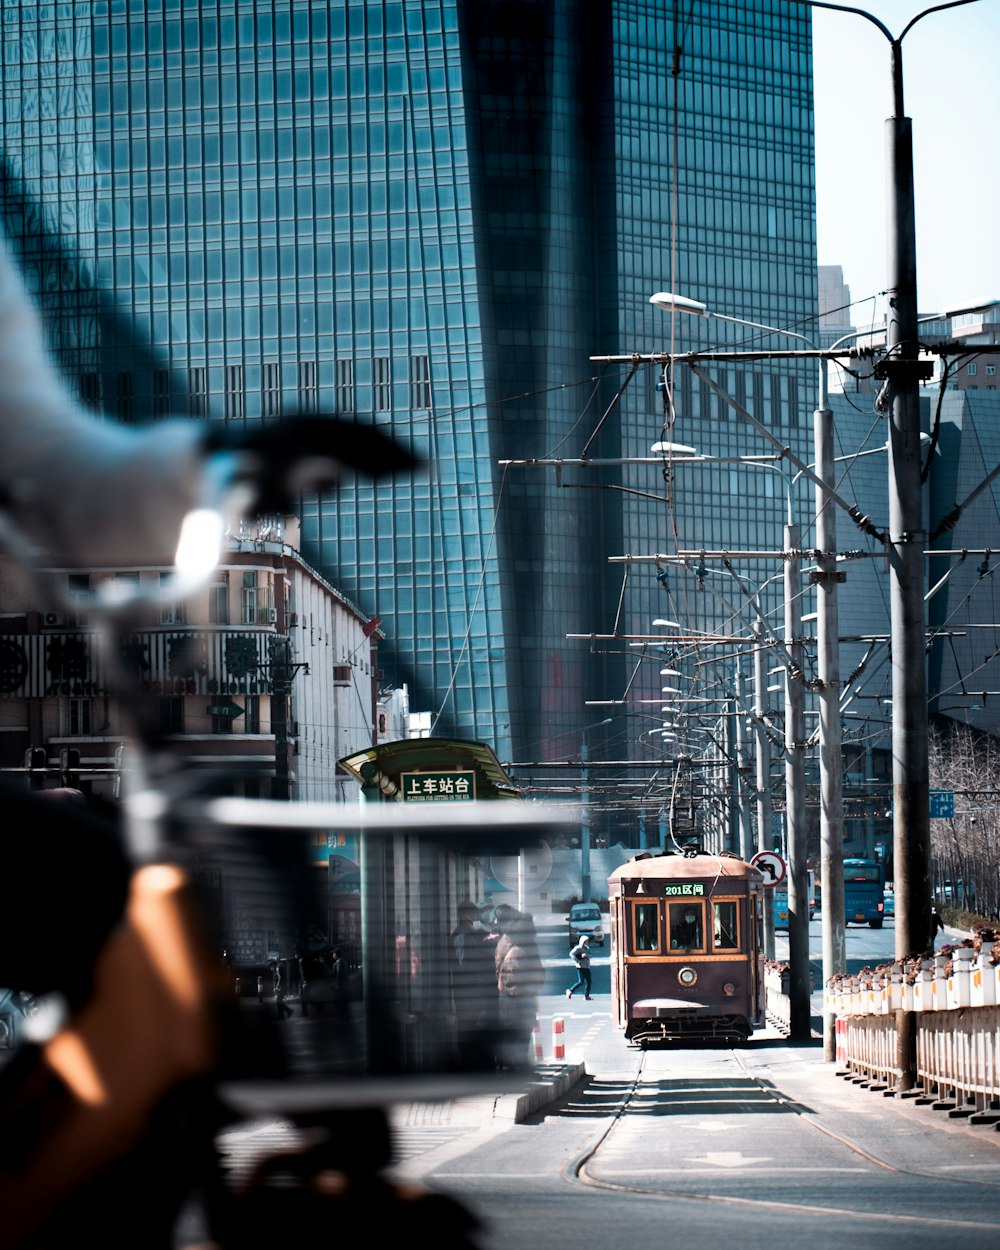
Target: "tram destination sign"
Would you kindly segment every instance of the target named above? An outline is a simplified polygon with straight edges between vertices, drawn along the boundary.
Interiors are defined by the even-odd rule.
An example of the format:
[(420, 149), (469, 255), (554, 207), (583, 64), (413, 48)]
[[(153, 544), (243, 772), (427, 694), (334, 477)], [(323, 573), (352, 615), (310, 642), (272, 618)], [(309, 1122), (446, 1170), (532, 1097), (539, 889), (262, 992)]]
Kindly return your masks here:
[(469, 769), (460, 771), (435, 771), (402, 773), (400, 777), (402, 798), (403, 802), (460, 802), (475, 800), (475, 773)]
[(705, 885), (701, 882), (678, 882), (664, 885), (664, 893), (666, 897), (679, 897), (684, 896), (688, 897), (701, 896), (705, 896)]

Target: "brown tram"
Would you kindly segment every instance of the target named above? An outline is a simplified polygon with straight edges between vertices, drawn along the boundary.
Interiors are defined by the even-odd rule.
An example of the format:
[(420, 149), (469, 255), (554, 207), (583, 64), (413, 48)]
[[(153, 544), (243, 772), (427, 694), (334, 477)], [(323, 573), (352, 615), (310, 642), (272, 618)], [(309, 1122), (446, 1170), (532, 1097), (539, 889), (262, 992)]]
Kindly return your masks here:
[(756, 868), (731, 853), (709, 854), (688, 850), (682, 853), (640, 853), (613, 872), (609, 879), (611, 993), (613, 1018), (627, 1039), (643, 1047), (655, 1042), (709, 1039), (742, 1042), (764, 1021), (763, 876)]

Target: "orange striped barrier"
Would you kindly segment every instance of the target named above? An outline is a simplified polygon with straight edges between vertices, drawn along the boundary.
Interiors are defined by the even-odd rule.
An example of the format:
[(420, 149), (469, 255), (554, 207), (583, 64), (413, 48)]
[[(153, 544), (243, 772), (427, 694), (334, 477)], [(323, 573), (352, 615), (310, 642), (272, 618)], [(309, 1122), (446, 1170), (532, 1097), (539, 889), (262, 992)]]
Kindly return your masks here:
[(835, 1031), (836, 1051), (835, 1058), (838, 1065), (844, 1065), (847, 1061), (847, 1049), (846, 1045), (847, 1029), (847, 1022), (846, 1018), (838, 1017), (835, 1022)]
[(540, 1025), (536, 1018), (532, 1032), (532, 1037), (534, 1057), (536, 1062), (542, 1062), (543, 1054)]
[(564, 1019), (559, 1017), (553, 1018), (553, 1059), (560, 1061), (565, 1058), (564, 1031)]

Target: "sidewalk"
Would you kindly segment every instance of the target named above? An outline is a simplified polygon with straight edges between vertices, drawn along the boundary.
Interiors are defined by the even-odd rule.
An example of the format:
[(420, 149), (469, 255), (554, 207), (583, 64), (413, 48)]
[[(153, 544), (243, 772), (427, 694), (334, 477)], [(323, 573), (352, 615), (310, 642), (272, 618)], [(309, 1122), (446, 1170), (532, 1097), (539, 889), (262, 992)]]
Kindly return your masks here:
[[(843, 1074), (838, 1066), (823, 1059), (822, 1047), (815, 1043), (784, 1043), (775, 1035), (775, 1043), (739, 1051), (741, 1069), (771, 1095), (782, 1108), (815, 1121), (852, 1148), (877, 1159), (890, 1159), (888, 1166), (927, 1168), (930, 1175), (960, 1158), (985, 1177), (1000, 1183), (1000, 1126), (984, 1118), (978, 1122), (951, 1114), (941, 1105), (914, 1098), (892, 1096)], [(416, 1103), (392, 1107), (390, 1117), (398, 1160), (392, 1170), (398, 1177), (416, 1180), (451, 1158), (472, 1149), (560, 1099), (587, 1077), (600, 1078), (582, 1064), (542, 1066), (525, 1093), (478, 1097), (438, 1103)], [(685, 1060), (697, 1062), (697, 1055), (692, 1053)]]
[(585, 1064), (581, 1062), (573, 1064), (541, 1064), (526, 1080), (524, 1092), (509, 1092), (454, 1099), (446, 1102), (415, 1102), (394, 1107), (392, 1114), (394, 1125), (400, 1128), (432, 1124), (445, 1125), (481, 1125), (493, 1123), (505, 1126), (518, 1123), (565, 1094), (586, 1075)]

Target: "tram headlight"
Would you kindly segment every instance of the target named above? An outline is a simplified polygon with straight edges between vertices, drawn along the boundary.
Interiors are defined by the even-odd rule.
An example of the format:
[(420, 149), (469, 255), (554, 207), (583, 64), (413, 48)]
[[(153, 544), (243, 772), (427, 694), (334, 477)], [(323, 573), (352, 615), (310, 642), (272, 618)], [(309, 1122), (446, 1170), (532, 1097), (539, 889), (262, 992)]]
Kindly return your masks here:
[(681, 985), (686, 988), (691, 988), (697, 983), (698, 975), (695, 969), (690, 967), (681, 967), (678, 972), (678, 979)]
[(724, 997), (733, 997), (735, 993), (735, 987), (733, 983), (726, 982), (722, 987)]

